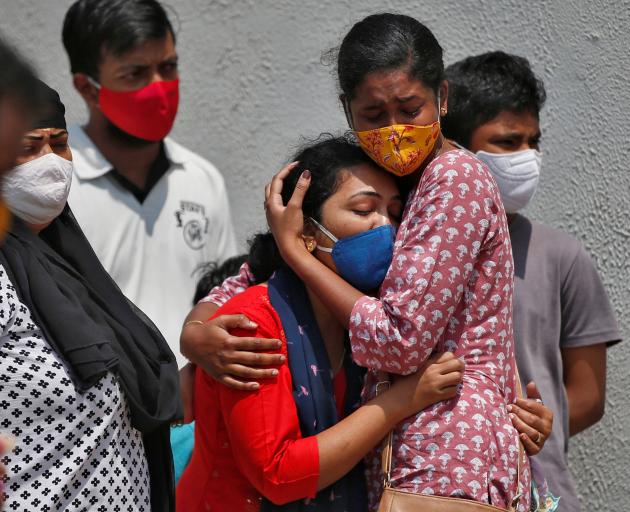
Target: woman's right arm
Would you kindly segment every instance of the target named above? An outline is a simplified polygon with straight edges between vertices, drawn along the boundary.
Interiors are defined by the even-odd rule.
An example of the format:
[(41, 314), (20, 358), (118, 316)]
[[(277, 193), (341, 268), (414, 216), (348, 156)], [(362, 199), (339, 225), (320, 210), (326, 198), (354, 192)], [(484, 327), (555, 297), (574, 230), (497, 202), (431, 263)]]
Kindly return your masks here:
[[(284, 179), (290, 170), (289, 165), (275, 176), (266, 190), (267, 219), (283, 258), (308, 288), (316, 294), (341, 323), (349, 328), (354, 361), (361, 366), (397, 374), (408, 374), (416, 371), (444, 337), (452, 315), (459, 304), (481, 250), (487, 250), (501, 239), (496, 233), (501, 226), (498, 220), (502, 213), (498, 193), (486, 168), (473, 157), (464, 155), (449, 165), (450, 172), (444, 172), (443, 165), (434, 165), (423, 173), (421, 190), (426, 191), (413, 197), (398, 231), (391, 266), (381, 287), (379, 298), (365, 296), (307, 251), (302, 240), (303, 222), (302, 202), (311, 180), (303, 172), (288, 203), (284, 205), (281, 195)], [(510, 250), (506, 248), (501, 261), (494, 262), (498, 270), (512, 263)]]
[[(192, 309), (186, 318), (180, 337), (180, 351), (192, 363), (199, 366), (216, 380), (226, 386), (243, 391), (258, 389), (259, 385), (255, 380), (273, 378), (278, 372), (273, 368), (260, 368), (266, 366), (277, 366), (285, 360), (279, 355), (262, 353), (278, 349), (280, 341), (276, 339), (269, 339), (247, 336), (248, 332), (256, 328), (256, 324), (243, 315), (224, 315), (210, 320), (221, 305), (235, 295), (249, 287), (252, 280), (247, 263), (241, 266), (238, 274), (227, 279), (220, 287), (216, 287)], [(243, 337), (233, 336), (228, 332), (234, 329), (242, 329)]]
[(338, 423), (317, 436), (319, 452), (320, 470), (318, 489), (325, 488), (340, 479), (350, 470), (401, 421), (439, 401), (447, 400), (455, 396), (458, 385), (461, 381), (464, 367), (463, 363), (449, 352), (430, 357), (417, 373), (397, 379), (388, 391), (378, 396)]
[[(222, 413), (229, 435), (232, 448), (238, 467), (256, 489), (272, 502), (280, 504), (314, 496), (317, 491), (328, 486), (346, 474), (400, 421), (435, 402), (453, 397), (461, 380), (463, 364), (451, 354), (442, 354), (439, 359), (432, 359), (419, 373), (397, 380), (388, 391), (377, 397), (332, 427), (316, 436), (302, 438), (293, 395), (290, 371), (286, 363), (280, 367), (278, 378), (261, 383), (259, 390), (253, 393), (244, 393), (221, 386), (219, 390)], [(259, 327), (256, 333), (260, 337), (280, 334), (263, 329), (266, 322), (256, 318)]]

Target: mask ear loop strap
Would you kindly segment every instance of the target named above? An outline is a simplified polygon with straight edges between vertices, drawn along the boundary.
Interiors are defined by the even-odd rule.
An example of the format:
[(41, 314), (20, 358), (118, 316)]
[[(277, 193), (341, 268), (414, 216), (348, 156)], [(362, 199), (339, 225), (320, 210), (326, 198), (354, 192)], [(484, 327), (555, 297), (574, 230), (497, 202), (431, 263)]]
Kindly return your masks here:
[[(334, 243), (338, 243), (338, 239), (333, 234), (317, 221), (311, 217), (308, 219), (323, 233)], [(317, 245), (317, 248), (323, 252), (332, 253), (332, 248), (328, 248)]]
[(86, 75), (88, 82), (98, 89), (99, 90), (101, 89), (101, 85), (95, 80), (88, 75)]

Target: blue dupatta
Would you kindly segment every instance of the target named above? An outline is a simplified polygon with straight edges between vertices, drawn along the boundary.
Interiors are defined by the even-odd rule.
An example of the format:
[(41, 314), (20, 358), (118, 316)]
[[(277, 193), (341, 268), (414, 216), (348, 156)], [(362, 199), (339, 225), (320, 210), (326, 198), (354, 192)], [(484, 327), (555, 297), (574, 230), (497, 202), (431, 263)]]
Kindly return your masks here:
[[(306, 437), (318, 434), (338, 422), (337, 411), (334, 395), (332, 370), (304, 285), (290, 269), (282, 268), (276, 272), (268, 282), (268, 291), (271, 304), (280, 317), (287, 341), (288, 361), (293, 383), (293, 394), (297, 408), (302, 436)], [(263, 499), (261, 512), (281, 511), (286, 512), (318, 511), (335, 512), (367, 512), (367, 494), (363, 464), (359, 463), (339, 481), (329, 487), (318, 492), (314, 499), (301, 500), (280, 506)], [(347, 349), (344, 363), (347, 385), (344, 413), (350, 415), (360, 404), (360, 396), (365, 371), (354, 363)]]

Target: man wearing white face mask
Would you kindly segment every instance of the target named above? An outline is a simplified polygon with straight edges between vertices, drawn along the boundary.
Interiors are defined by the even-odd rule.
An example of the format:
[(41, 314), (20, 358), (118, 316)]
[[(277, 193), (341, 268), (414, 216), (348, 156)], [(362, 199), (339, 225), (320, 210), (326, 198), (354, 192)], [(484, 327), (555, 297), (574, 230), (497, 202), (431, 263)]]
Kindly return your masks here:
[(535, 477), (546, 477), (551, 494), (559, 497), (558, 510), (575, 512), (581, 509), (567, 463), (568, 439), (597, 422), (604, 413), (606, 373), (606, 348), (621, 339), (613, 311), (594, 264), (581, 244), (568, 234), (530, 220), (521, 213), (535, 194), (541, 169), (539, 114), (546, 98), (543, 84), (533, 73), (526, 59), (501, 52), (491, 52), (459, 61), (445, 69), (449, 85), (449, 111), (442, 121), (443, 134), (473, 152), (487, 164), (497, 183), (507, 212), (515, 266), (514, 321), (517, 360), (523, 382), (535, 381), (545, 402), (555, 414), (553, 430), (542, 451), (531, 460)]

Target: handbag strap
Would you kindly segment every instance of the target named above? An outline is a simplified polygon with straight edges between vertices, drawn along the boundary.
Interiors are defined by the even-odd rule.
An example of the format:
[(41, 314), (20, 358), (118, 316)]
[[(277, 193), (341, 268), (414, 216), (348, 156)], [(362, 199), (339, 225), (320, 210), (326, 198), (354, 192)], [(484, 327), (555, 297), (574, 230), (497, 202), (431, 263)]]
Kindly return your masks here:
[[(391, 474), (393, 454), (393, 429), (388, 432), (383, 442), (382, 459), (383, 484), (384, 488), (391, 488)], [(378, 372), (378, 381), (376, 387), (376, 394), (377, 396), (388, 389), (391, 386), (389, 376), (386, 372)], [(519, 437), (519, 451), (517, 463), (517, 489), (520, 489), (521, 465), (525, 454), (523, 444)], [(514, 360), (516, 387), (516, 395), (519, 399), (524, 397), (518, 368)], [(518, 492), (511, 501), (509, 511), (516, 511), (519, 503), (522, 496), (522, 492)]]

